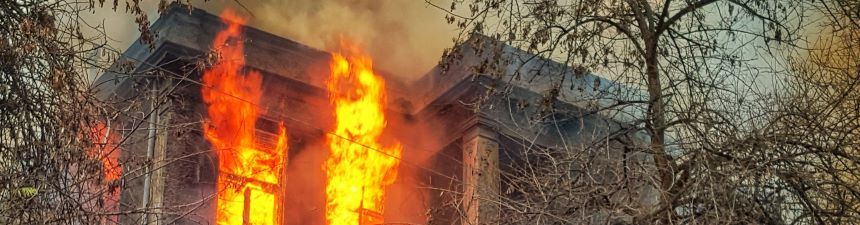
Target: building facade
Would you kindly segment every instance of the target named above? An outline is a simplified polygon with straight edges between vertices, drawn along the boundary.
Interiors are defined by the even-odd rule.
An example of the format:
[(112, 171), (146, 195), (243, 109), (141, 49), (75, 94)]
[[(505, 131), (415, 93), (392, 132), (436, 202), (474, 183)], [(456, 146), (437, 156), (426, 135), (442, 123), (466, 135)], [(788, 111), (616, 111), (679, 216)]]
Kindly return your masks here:
[[(499, 203), (522, 198), (523, 191), (512, 191), (506, 177), (517, 175), (509, 171), (530, 157), (527, 153), (529, 148), (570, 149), (626, 130), (622, 116), (597, 113), (595, 108), (607, 102), (606, 91), (611, 95), (624, 90), (597, 76), (577, 73), (547, 59), (514, 60), (527, 54), (483, 36), (477, 35), (453, 51), (446, 65), (437, 67), (413, 82), (388, 81), (388, 108), (390, 133), (385, 135), (402, 143), (404, 156), (397, 187), (416, 192), (400, 191), (394, 193), (396, 202), (386, 203), (386, 221), (396, 223), (463, 224), (492, 224), (506, 211)], [(200, 122), (206, 119), (206, 109), (200, 93), (201, 70), (211, 63), (213, 37), (225, 26), (218, 17), (203, 11), (174, 5), (151, 26), (157, 38), (150, 44), (136, 42), (122, 55), (113, 72), (106, 73), (96, 81), (100, 96), (124, 108), (140, 113), (121, 116), (119, 128), (128, 139), (122, 158), (125, 179), (122, 186), (120, 212), (132, 212), (121, 218), (122, 224), (213, 224), (218, 160), (203, 135)], [(279, 122), (287, 126), (290, 146), (283, 185), (269, 187), (278, 194), (280, 221), (285, 224), (324, 224), (324, 176), (320, 169), (325, 150), (323, 144), (331, 119), (325, 86), (328, 73), (329, 54), (251, 27), (243, 30), (245, 37), (246, 68), (263, 74), (263, 97), (258, 106), (264, 114), (255, 124), (261, 147), (274, 147)], [(608, 172), (621, 169), (614, 160), (627, 157), (614, 143), (605, 162)], [(644, 185), (630, 188), (637, 189), (640, 201), (647, 202), (652, 195)], [(551, 97), (546, 96), (558, 86), (569, 87)], [(635, 161), (648, 162), (647, 157), (637, 155)], [(508, 56), (498, 61), (493, 55)], [(489, 71), (487, 63), (496, 65)]]

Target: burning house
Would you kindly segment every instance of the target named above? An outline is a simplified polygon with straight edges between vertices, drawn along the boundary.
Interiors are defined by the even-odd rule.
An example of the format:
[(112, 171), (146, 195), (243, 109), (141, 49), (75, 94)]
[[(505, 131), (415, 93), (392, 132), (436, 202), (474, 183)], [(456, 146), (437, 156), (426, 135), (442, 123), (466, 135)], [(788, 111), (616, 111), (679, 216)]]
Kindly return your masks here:
[[(341, 53), (323, 52), (242, 24), (241, 18), (213, 15), (197, 9), (173, 6), (150, 27), (156, 35), (151, 44), (136, 42), (123, 55), (115, 67), (118, 72), (106, 73), (96, 81), (101, 96), (122, 107), (135, 109), (139, 114), (122, 116), (119, 127), (129, 144), (121, 151), (124, 174), (119, 211), (132, 213), (119, 219), (122, 224), (370, 224), (390, 223), (429, 224), (483, 224), (498, 218), (505, 211), (498, 204), (500, 200), (521, 198), (527, 190), (512, 190), (506, 182), (507, 170), (529, 158), (524, 148), (565, 148), (592, 142), (596, 138), (624, 130), (624, 109), (614, 114), (592, 113), (609, 99), (597, 96), (624, 90), (605, 79), (572, 70), (549, 60), (532, 57), (489, 38), (477, 35), (447, 56), (446, 63), (413, 82), (399, 82), (372, 68), (372, 62), (347, 44)], [(611, 162), (625, 156), (618, 150), (594, 162), (606, 164), (610, 174), (616, 164)], [(648, 203), (649, 189), (642, 185), (634, 198)], [(547, 72), (554, 76), (536, 76)]]

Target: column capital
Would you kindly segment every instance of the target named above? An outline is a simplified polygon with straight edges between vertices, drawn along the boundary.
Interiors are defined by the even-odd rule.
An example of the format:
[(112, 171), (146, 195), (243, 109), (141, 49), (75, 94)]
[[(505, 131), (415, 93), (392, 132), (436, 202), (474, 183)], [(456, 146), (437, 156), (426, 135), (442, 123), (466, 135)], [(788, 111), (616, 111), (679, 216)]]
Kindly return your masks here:
[(475, 115), (466, 120), (460, 128), (464, 142), (472, 139), (476, 137), (481, 137), (489, 140), (494, 142), (498, 142), (499, 133), (495, 125), (496, 123), (483, 116), (479, 115)]

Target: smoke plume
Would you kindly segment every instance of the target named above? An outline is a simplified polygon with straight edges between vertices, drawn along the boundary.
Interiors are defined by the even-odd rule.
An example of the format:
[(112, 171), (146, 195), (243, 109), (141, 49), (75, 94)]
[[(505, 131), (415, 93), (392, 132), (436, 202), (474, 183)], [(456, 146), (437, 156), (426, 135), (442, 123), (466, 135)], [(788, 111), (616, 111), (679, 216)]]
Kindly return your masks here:
[[(444, 48), (450, 47), (452, 38), (457, 33), (456, 28), (445, 23), (444, 13), (421, 0), (391, 0), (377, 1), (355, 0), (290, 0), (286, 1), (274, 0), (247, 1), (241, 0), (191, 0), (192, 5), (217, 15), (225, 8), (231, 8), (239, 14), (248, 18), (248, 25), (298, 42), (321, 50), (332, 51), (338, 47), (338, 40), (342, 37), (350, 38), (364, 49), (373, 57), (377, 68), (405, 81), (410, 81), (418, 78), (435, 66)], [(122, 50), (131, 44), (138, 36), (137, 27), (122, 9), (121, 5), (118, 13), (108, 7), (94, 10), (92, 15), (87, 15), (87, 19), (94, 24), (104, 24), (112, 46)], [(157, 7), (158, 1), (140, 3), (152, 21), (158, 18)], [(433, 0), (442, 5), (442, 0)]]

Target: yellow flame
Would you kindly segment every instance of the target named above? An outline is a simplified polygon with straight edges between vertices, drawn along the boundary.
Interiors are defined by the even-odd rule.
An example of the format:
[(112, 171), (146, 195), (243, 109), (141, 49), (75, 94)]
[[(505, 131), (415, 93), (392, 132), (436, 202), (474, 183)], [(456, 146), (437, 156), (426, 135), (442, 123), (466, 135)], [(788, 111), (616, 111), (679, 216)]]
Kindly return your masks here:
[(335, 106), (336, 128), (327, 139), (330, 149), (330, 155), (325, 164), (327, 178), (326, 191), (326, 220), (329, 225), (355, 225), (382, 224), (383, 207), (386, 187), (396, 180), (401, 150), (399, 143), (389, 147), (381, 147), (378, 140), (386, 126), (384, 107), (385, 99), (385, 84), (381, 77), (373, 72), (371, 59), (358, 51), (350, 45), (345, 45), (344, 49), (352, 53), (347, 56), (338, 53), (332, 54), (330, 66), (331, 73), (327, 83), (327, 88), (330, 93), (330, 101)]

